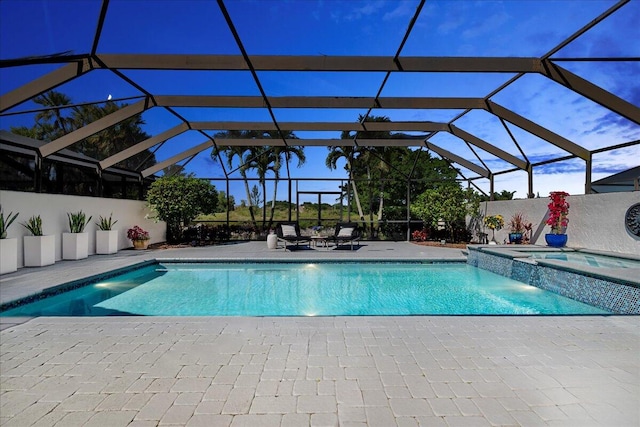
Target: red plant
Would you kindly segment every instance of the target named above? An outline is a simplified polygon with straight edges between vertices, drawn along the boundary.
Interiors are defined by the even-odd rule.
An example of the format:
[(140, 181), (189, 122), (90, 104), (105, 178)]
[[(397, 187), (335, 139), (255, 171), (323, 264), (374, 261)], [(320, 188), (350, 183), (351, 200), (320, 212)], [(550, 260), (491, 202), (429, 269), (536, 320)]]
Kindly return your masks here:
[(426, 241), (428, 236), (426, 229), (421, 229), (423, 230), (415, 230), (412, 234), (412, 239), (419, 242)]
[(150, 236), (148, 232), (144, 230), (140, 227), (136, 225), (132, 228), (128, 229), (127, 234), (127, 238), (131, 240), (149, 240)]
[(568, 224), (568, 215), (570, 204), (566, 201), (566, 197), (570, 195), (563, 191), (554, 191), (556, 192), (551, 192), (549, 197), (551, 201), (548, 205), (549, 215), (546, 224), (550, 226), (552, 234), (563, 234)]

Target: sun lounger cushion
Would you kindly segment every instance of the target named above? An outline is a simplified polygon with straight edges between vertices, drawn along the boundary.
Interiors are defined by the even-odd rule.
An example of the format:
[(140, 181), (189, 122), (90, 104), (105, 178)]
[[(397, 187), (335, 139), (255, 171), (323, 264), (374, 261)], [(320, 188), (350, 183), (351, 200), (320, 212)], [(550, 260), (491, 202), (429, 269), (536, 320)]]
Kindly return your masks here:
[(291, 225), (283, 225), (285, 224), (281, 225), (282, 232), (282, 236), (286, 238), (287, 237), (297, 237), (297, 232), (296, 234), (295, 226)]
[(339, 230), (338, 237), (351, 237), (353, 233), (354, 229), (355, 228), (349, 227), (344, 227)]

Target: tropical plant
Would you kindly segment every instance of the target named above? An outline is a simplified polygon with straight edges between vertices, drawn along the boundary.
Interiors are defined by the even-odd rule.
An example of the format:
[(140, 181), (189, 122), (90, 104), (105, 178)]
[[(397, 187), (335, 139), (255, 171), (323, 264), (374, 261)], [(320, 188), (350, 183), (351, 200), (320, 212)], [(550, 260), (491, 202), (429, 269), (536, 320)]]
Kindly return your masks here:
[[(11, 132), (17, 134), (44, 141), (52, 141), (83, 127), (113, 113), (128, 105), (124, 103), (118, 104), (110, 100), (102, 105), (85, 104), (73, 106), (72, 100), (65, 94), (53, 90), (44, 93), (34, 98), (33, 102), (45, 107), (35, 115), (35, 124), (31, 127), (20, 126), (11, 128)], [(144, 123), (140, 114), (136, 114), (106, 129), (96, 133), (68, 147), (69, 150), (76, 151), (93, 158), (104, 159), (150, 137), (150, 135), (141, 130)], [(132, 170), (142, 169), (151, 166), (156, 163), (154, 154), (147, 149), (119, 163), (121, 167)], [(43, 177), (49, 177), (48, 171), (43, 171)]]
[(135, 225), (135, 226), (127, 230), (127, 238), (133, 241), (138, 240), (149, 240), (150, 238), (149, 232), (143, 229), (137, 225)]
[[(365, 219), (358, 191), (356, 182), (353, 178), (353, 161), (358, 151), (358, 147), (350, 146), (334, 146), (328, 148), (330, 152), (327, 156), (325, 163), (328, 168), (332, 170), (336, 170), (338, 160), (344, 158), (345, 162), (345, 168), (349, 174), (349, 185), (351, 188), (358, 213), (359, 219), (364, 222)], [(343, 139), (345, 139), (343, 133)]]
[(108, 218), (100, 216), (99, 215), (99, 220), (96, 224), (99, 229), (100, 230), (104, 231), (108, 231), (112, 230), (113, 225), (118, 222), (117, 220), (113, 221), (112, 218), (112, 212)]
[[(358, 144), (331, 147), (325, 162), (328, 168), (335, 169), (338, 160), (345, 159), (345, 168), (349, 175), (349, 183), (343, 190), (349, 199), (355, 202), (354, 208), (358, 211), (360, 221), (364, 222), (366, 214), (369, 219), (369, 226), (374, 235), (373, 229), (376, 222), (406, 219), (408, 189), (411, 199), (427, 190), (446, 185), (457, 186), (456, 179), (457, 171), (443, 159), (432, 158), (429, 153), (421, 150), (413, 150), (406, 147), (364, 146), (362, 141), (370, 139), (416, 139), (416, 136), (380, 130), (362, 130), (357, 132), (343, 131), (340, 139), (357, 140)], [(367, 122), (391, 122), (387, 116), (366, 116), (360, 115), (357, 120), (365, 126)]]
[[(240, 164), (238, 170), (243, 180), (247, 197), (247, 201), (252, 224), (256, 226), (255, 212), (251, 200), (251, 192), (247, 172), (250, 167), (250, 161), (254, 158), (258, 147), (246, 147), (234, 146), (220, 147), (218, 146), (212, 150), (212, 158), (216, 159), (225, 154), (227, 166), (233, 169), (234, 160), (237, 156)], [(219, 139), (230, 138), (242, 138), (247, 136), (241, 131), (228, 131), (215, 134), (215, 138)]]
[(570, 206), (566, 199), (566, 197), (570, 194), (563, 191), (555, 191), (549, 193), (550, 203), (548, 204), (549, 214), (546, 224), (551, 226), (551, 234), (564, 234), (566, 228), (568, 224), (568, 214)]
[[(304, 148), (300, 146), (286, 145), (288, 146), (276, 146), (272, 147), (272, 156), (271, 154), (272, 165), (270, 169), (273, 171), (275, 180), (274, 179), (273, 196), (271, 201), (269, 221), (265, 229), (270, 229), (272, 225), (276, 207), (276, 201), (278, 184), (280, 179), (280, 170), (284, 162), (287, 167), (293, 155), (298, 159), (297, 168), (301, 167), (306, 162), (306, 157), (304, 153)], [(297, 139), (297, 137), (290, 131), (284, 131), (286, 139)]]
[(84, 232), (85, 227), (91, 219), (93, 217), (86, 218), (86, 215), (81, 211), (73, 213), (67, 213), (68, 219), (69, 228), (71, 233), (80, 233)]
[(7, 236), (7, 230), (17, 217), (18, 217), (19, 213), (13, 214), (13, 212), (10, 212), (6, 218), (5, 217), (1, 207), (0, 208), (0, 239), (5, 239)]
[(21, 223), (33, 236), (43, 236), (42, 221), (40, 215), (35, 215), (28, 219), (26, 223)]
[(527, 229), (527, 225), (530, 229), (532, 223), (527, 223), (527, 220), (525, 216), (522, 212), (517, 212), (513, 214), (509, 222), (510, 232), (513, 233), (524, 233)]
[(410, 208), (412, 214), (421, 219), (427, 224), (437, 228), (440, 221), (444, 222), (446, 228), (450, 233), (452, 240), (454, 237), (454, 227), (458, 224), (463, 224), (467, 215), (472, 215), (477, 214), (479, 203), (477, 195), (470, 189), (463, 190), (460, 186), (455, 186), (445, 185), (434, 189), (429, 189), (420, 194), (412, 204)]
[[(266, 212), (266, 202), (263, 211), (263, 229), (271, 228), (275, 211), (275, 204), (281, 168), (283, 164), (288, 168), (289, 161), (293, 155), (298, 158), (298, 168), (306, 161), (303, 147), (290, 145), (283, 146), (275, 145), (266, 145), (261, 147), (246, 147), (230, 146), (212, 150), (212, 157), (219, 158), (221, 154), (225, 154), (227, 166), (232, 169), (236, 157), (240, 164), (237, 169), (244, 180), (247, 201), (253, 225), (257, 229), (257, 223), (255, 217), (255, 208), (258, 203), (252, 197), (252, 188), (250, 188), (247, 173), (251, 169), (255, 170), (262, 188), (262, 193), (266, 200), (266, 176), (271, 171), (274, 175), (273, 197), (271, 201), (269, 220), (267, 225)], [(214, 136), (219, 140), (226, 139), (271, 139), (275, 140), (288, 139), (299, 139), (292, 131), (282, 131), (241, 130), (220, 132)]]
[(218, 199), (217, 191), (209, 181), (196, 178), (192, 176), (173, 176), (171, 177), (163, 177), (157, 180), (151, 185), (147, 194), (147, 201), (151, 209), (156, 212), (158, 218), (167, 223), (167, 240), (173, 244), (181, 238), (182, 227), (187, 225), (199, 215), (204, 214), (211, 214), (215, 212)]

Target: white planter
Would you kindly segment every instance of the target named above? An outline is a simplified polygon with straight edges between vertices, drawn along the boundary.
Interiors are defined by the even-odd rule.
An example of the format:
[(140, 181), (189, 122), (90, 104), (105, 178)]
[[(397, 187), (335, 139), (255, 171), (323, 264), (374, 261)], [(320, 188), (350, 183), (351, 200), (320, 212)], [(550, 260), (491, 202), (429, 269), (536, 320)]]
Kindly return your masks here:
[(37, 267), (55, 264), (55, 235), (49, 235), (45, 236), (23, 236), (24, 248), (24, 263), (25, 267)]
[(85, 233), (63, 233), (63, 260), (74, 260), (83, 259), (88, 257), (88, 233), (84, 232)]
[(118, 230), (96, 230), (96, 254), (113, 254), (117, 252), (118, 248)]
[(6, 239), (0, 239), (0, 274), (4, 274), (13, 272), (17, 271), (17, 238), (8, 238)]

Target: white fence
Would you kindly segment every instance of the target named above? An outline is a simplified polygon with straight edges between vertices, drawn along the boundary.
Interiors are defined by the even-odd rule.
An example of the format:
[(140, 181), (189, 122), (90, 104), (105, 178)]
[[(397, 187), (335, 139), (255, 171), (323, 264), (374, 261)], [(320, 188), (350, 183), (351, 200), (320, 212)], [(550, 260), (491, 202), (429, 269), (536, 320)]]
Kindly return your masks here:
[(107, 217), (112, 213), (113, 219), (118, 221), (113, 228), (119, 230), (118, 243), (118, 249), (133, 247), (131, 241), (126, 238), (127, 230), (137, 224), (150, 233), (151, 243), (165, 241), (166, 226), (164, 222), (156, 222), (144, 218), (149, 212), (144, 201), (112, 199), (78, 196), (7, 191), (0, 191), (0, 201), (5, 217), (11, 212), (19, 212), (19, 216), (8, 230), (7, 238), (17, 238), (18, 250), (18, 268), (23, 266), (23, 236), (30, 234), (21, 224), (34, 215), (38, 215), (42, 218), (44, 235), (56, 235), (56, 261), (62, 260), (62, 232), (69, 232), (67, 214), (82, 210), (88, 216), (93, 217), (85, 229), (89, 236), (89, 255), (95, 254), (95, 234), (96, 226), (99, 216)]
[[(630, 206), (640, 202), (640, 192), (632, 192), (610, 193), (570, 196), (566, 199), (570, 205), (569, 216), (569, 224), (567, 229), (568, 241), (567, 246), (577, 248), (583, 248), (640, 255), (640, 237), (633, 235), (625, 227), (625, 215)], [(508, 241), (509, 228), (508, 223), (513, 214), (522, 211), (529, 222), (533, 223), (532, 240), (533, 244), (545, 245), (544, 235), (550, 232), (550, 227), (546, 225), (549, 199), (545, 198), (487, 202), (480, 205), (482, 216), (501, 214), (505, 219), (505, 228), (495, 232), (495, 238), (498, 243)], [(491, 240), (491, 230), (485, 229), (488, 234)]]

